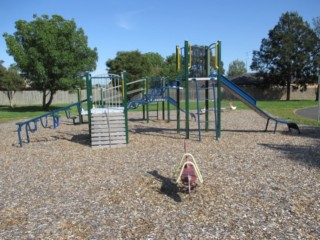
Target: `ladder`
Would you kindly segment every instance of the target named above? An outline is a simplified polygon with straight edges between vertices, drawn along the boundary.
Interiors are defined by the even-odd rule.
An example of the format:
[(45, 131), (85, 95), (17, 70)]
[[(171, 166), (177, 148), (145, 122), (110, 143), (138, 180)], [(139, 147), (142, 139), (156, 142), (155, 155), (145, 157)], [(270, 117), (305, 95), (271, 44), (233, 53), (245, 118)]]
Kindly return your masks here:
[[(214, 112), (214, 126), (216, 130), (218, 128), (216, 127), (217, 121), (216, 122), (217, 117), (216, 108), (217, 108), (216, 103), (217, 98), (216, 95), (216, 89), (215, 82), (214, 78), (194, 78), (195, 83), (196, 87), (197, 111), (198, 121), (198, 137), (200, 142), (202, 139), (201, 130), (204, 129), (207, 131), (209, 130), (209, 116), (210, 112)], [(213, 102), (213, 106), (210, 106), (210, 102)], [(198, 86), (201, 82), (202, 86)], [(205, 123), (205, 126), (200, 126)], [(205, 106), (202, 108), (201, 110), (201, 106)]]
[(122, 112), (114, 112), (110, 111), (110, 112), (107, 111), (103, 113), (93, 113), (91, 119), (91, 144), (92, 148), (110, 148), (126, 146), (125, 118), (124, 113)]

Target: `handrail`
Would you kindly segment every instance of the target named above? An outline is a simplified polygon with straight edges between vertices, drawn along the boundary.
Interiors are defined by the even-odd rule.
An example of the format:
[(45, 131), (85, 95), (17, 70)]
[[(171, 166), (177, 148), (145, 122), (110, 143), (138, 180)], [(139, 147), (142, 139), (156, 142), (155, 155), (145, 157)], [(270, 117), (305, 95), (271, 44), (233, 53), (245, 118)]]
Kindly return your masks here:
[[(71, 107), (76, 106), (77, 106), (79, 114), (81, 114), (81, 103), (82, 103), (88, 100), (85, 100), (87, 99), (80, 101), (58, 109), (52, 111), (41, 115), (23, 122), (17, 122), (16, 125), (18, 125), (18, 131), (17, 129), (18, 134), (18, 138), (20, 147), (22, 147), (22, 142), (21, 131), (23, 126), (25, 126), (25, 129), (28, 143), (30, 142), (29, 133), (29, 131), (33, 133), (34, 132), (38, 130), (38, 127), (37, 122), (41, 121), (40, 122), (42, 127), (44, 128), (48, 128), (48, 117), (52, 116), (53, 120), (53, 127), (55, 128), (59, 126), (60, 115), (60, 111), (65, 111), (66, 117), (70, 120), (71, 116), (69, 112)], [(33, 123), (33, 128), (31, 128), (30, 123)], [(43, 122), (43, 118), (45, 118), (45, 123)]]
[(140, 79), (130, 82), (127, 83), (127, 86), (138, 82), (146, 81), (146, 79), (144, 78), (142, 79)]

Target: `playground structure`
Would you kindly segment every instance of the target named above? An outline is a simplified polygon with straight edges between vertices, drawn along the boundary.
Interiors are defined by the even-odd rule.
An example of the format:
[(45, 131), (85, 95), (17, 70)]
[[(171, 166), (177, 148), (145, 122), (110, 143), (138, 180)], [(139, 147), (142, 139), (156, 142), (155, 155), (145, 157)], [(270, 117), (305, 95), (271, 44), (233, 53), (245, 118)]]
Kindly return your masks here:
[[(205, 112), (205, 130), (208, 131), (209, 121), (209, 112), (214, 111), (216, 139), (218, 140), (221, 136), (221, 103), (222, 97), (221, 93), (222, 88), (232, 94), (262, 117), (267, 120), (265, 130), (267, 132), (270, 120), (275, 122), (275, 127), (273, 132), (275, 133), (279, 123), (287, 125), (290, 132), (293, 129), (300, 133), (300, 129), (296, 123), (285, 120), (278, 119), (272, 116), (257, 106), (255, 99), (221, 74), (221, 42), (219, 41), (208, 46), (196, 46), (192, 47), (186, 40), (183, 50), (184, 50), (184, 56), (180, 55), (181, 50), (178, 46), (176, 47), (177, 65), (177, 71), (185, 85), (186, 122), (186, 138), (189, 138), (189, 81), (196, 81), (197, 104), (198, 126), (198, 131), (199, 141), (201, 141), (201, 118), (200, 120), (201, 113)], [(199, 82), (204, 80), (204, 87), (199, 88)], [(205, 91), (205, 97), (201, 98), (200, 90)], [(205, 108), (201, 110), (201, 101), (204, 101)], [(211, 101), (215, 102), (213, 108), (208, 106)], [(181, 64), (181, 58), (183, 58), (183, 64)], [(212, 96), (210, 97), (210, 92), (212, 92)]]
[[(128, 128), (128, 111), (142, 106), (143, 116), (149, 123), (149, 105), (157, 102), (157, 117), (158, 115), (158, 104), (162, 102), (162, 117), (165, 118), (165, 103), (167, 103), (167, 118), (170, 122), (170, 104), (176, 108), (177, 134), (181, 131), (181, 112), (185, 113), (185, 138), (190, 139), (190, 117), (197, 121), (199, 142), (202, 138), (201, 130), (209, 131), (210, 111), (214, 115), (213, 126), (217, 141), (221, 136), (221, 91), (222, 87), (267, 120), (265, 130), (267, 132), (270, 120), (275, 122), (274, 134), (279, 123), (286, 124), (289, 130), (294, 129), (300, 133), (298, 125), (292, 122), (275, 118), (258, 107), (255, 99), (221, 74), (221, 42), (219, 41), (208, 46), (192, 46), (186, 40), (183, 47), (176, 46), (176, 67), (177, 77), (173, 80), (162, 78), (145, 78), (128, 82), (124, 72), (119, 75), (108, 74), (92, 76), (87, 72), (85, 76), (86, 80), (87, 99), (83, 101), (78, 93), (78, 102), (26, 121), (17, 123), (19, 143), (22, 148), (22, 141), (21, 130), (25, 127), (27, 141), (30, 142), (29, 132), (35, 132), (38, 128), (38, 121), (44, 127), (48, 127), (48, 117), (52, 117), (53, 128), (59, 126), (60, 112), (65, 111), (67, 118), (71, 118), (74, 124), (77, 117), (82, 124), (82, 115), (88, 115), (89, 134), (91, 139), (91, 146), (95, 148), (114, 147), (124, 146), (129, 143)], [(190, 112), (189, 81), (195, 82), (197, 106), (196, 114)], [(70, 110), (73, 105), (77, 107), (78, 116), (70, 116)], [(184, 110), (181, 106), (180, 90), (184, 90)], [(82, 108), (82, 102), (87, 102), (87, 111)], [(172, 90), (176, 90), (175, 99), (170, 95)]]

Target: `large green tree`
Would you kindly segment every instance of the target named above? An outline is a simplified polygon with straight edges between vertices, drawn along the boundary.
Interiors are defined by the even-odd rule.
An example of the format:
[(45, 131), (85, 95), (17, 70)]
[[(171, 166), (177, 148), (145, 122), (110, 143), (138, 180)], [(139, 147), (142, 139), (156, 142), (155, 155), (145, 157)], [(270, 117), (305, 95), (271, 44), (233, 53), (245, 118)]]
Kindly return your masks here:
[(106, 66), (107, 66), (110, 73), (116, 73), (118, 74), (123, 71), (126, 71), (126, 75), (129, 81), (132, 81), (140, 79), (147, 76), (150, 72), (151, 65), (150, 64), (147, 60), (147, 59), (140, 51), (136, 50), (134, 51), (121, 51), (117, 52), (115, 59), (110, 59), (106, 62)]
[(23, 78), (21, 77), (17, 68), (15, 65), (11, 65), (8, 69), (2, 66), (2, 62), (0, 62), (0, 89), (5, 92), (8, 98), (10, 106), (12, 109), (14, 107), (13, 100), (16, 91), (21, 90), (26, 87), (25, 86), (25, 82)]
[(229, 65), (229, 68), (227, 74), (229, 78), (242, 75), (246, 73), (247, 73), (246, 67), (245, 66), (245, 62), (237, 59), (237, 60), (232, 61)]
[(301, 86), (305, 86), (308, 81), (314, 82), (316, 79), (317, 66), (319, 65), (319, 39), (308, 23), (303, 21), (303, 18), (295, 12), (285, 12), (280, 18), (279, 22), (273, 29), (269, 31), (269, 36), (267, 39), (263, 39), (259, 51), (253, 51), (253, 60), (250, 69), (258, 71), (258, 74), (273, 83), (283, 85), (287, 87), (287, 100), (290, 100), (290, 87), (292, 82)]
[(81, 75), (86, 71), (91, 71), (95, 69), (98, 57), (96, 48), (92, 49), (88, 47), (88, 40), (82, 28), (77, 28), (76, 24), (74, 20), (66, 20), (62, 17), (54, 14), (51, 18), (44, 14), (41, 18), (34, 14), (34, 20), (29, 22), (22, 20), (17, 21), (15, 25), (16, 31), (12, 36), (6, 33), (4, 35), (9, 53), (14, 59), (24, 75), (30, 82), (32, 88), (43, 92), (43, 100), (42, 102), (44, 109), (48, 109), (52, 102), (54, 94), (59, 90), (71, 90), (84, 84)]
[(172, 80), (177, 78), (176, 65), (176, 55), (175, 53), (166, 57), (165, 61), (164, 70), (164, 76), (165, 76)]
[(150, 52), (148, 53), (143, 54), (146, 58), (147, 61), (150, 65), (150, 70), (148, 74), (148, 76), (163, 76), (165, 73), (165, 67), (166, 63), (164, 59), (159, 53)]
[[(136, 49), (135, 51), (121, 51), (117, 52), (115, 59), (109, 59), (106, 63), (109, 73), (114, 73), (118, 74), (123, 71), (126, 71), (126, 77), (128, 83), (133, 81), (147, 77), (150, 73), (151, 65), (148, 61), (146, 56)], [(135, 83), (128, 86), (128, 91), (130, 91), (141, 87), (141, 83)]]

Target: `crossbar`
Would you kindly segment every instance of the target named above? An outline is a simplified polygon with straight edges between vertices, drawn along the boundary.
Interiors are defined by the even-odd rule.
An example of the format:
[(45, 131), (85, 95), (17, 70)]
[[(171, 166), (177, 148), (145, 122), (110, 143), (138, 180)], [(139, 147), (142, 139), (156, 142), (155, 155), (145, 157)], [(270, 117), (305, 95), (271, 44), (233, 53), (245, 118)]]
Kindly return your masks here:
[(192, 80), (199, 81), (204, 81), (213, 80), (217, 80), (217, 78), (207, 77), (197, 77), (195, 78), (188, 78), (189, 81), (194, 81)]

